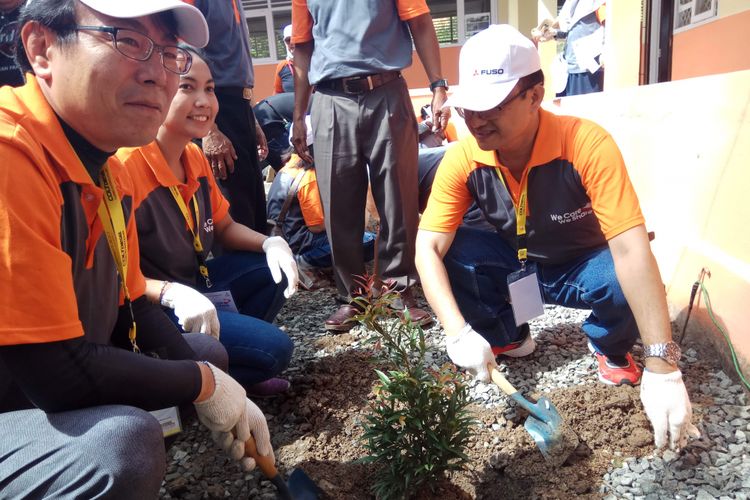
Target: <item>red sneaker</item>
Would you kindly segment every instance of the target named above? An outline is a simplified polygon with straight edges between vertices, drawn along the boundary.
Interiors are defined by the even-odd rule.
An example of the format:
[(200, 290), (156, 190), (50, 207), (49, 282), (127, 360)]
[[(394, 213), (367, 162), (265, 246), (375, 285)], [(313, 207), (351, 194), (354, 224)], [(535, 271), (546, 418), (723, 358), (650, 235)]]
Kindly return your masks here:
[(642, 372), (640, 368), (635, 363), (630, 353), (628, 353), (624, 356), (607, 356), (594, 351), (593, 353), (598, 362), (598, 377), (601, 382), (610, 385), (621, 385), (625, 384), (634, 386), (639, 384)]

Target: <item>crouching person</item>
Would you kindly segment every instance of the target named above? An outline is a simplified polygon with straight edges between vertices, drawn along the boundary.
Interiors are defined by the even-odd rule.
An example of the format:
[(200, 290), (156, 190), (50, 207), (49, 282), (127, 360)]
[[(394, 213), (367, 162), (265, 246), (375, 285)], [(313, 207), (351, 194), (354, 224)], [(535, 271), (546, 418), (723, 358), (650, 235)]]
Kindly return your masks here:
[[(672, 339), (665, 293), (644, 225), (644, 218), (620, 152), (612, 137), (598, 125), (579, 118), (554, 115), (540, 108), (544, 90), (539, 55), (531, 42), (509, 25), (494, 25), (473, 36), (460, 50), (460, 84), (448, 101), (465, 120), (471, 135), (448, 150), (438, 169), (426, 209), (421, 220), (416, 245), (416, 261), (426, 297), (445, 328), (447, 351), (452, 360), (485, 381), (489, 379), (488, 368), (496, 365), (495, 353), (520, 358), (531, 354), (536, 347), (526, 322), (542, 312), (544, 303), (592, 310), (582, 327), (597, 363), (599, 380), (609, 385), (641, 384), (641, 400), (653, 426), (656, 446), (682, 447), (697, 431), (691, 422), (691, 404), (678, 365), (680, 350)], [(463, 214), (474, 202), (494, 231), (460, 226)], [(644, 345), (645, 371), (641, 372), (629, 352), (639, 335)], [(485, 48), (494, 47), (489, 61)], [(498, 72), (481, 71), (489, 65)]]
[[(268, 193), (267, 211), (269, 216), (269, 223), (274, 225), (274, 233), (283, 236), (294, 253), (300, 272), (301, 284), (307, 288), (314, 285), (315, 270), (332, 268), (332, 256), (330, 243), (326, 231), (322, 204), (314, 165), (304, 161), (295, 153), (291, 157), (275, 177)], [(364, 231), (362, 241), (365, 262), (373, 261), (376, 235), (372, 232)], [(311, 158), (313, 155), (312, 130), (309, 114), (305, 121), (307, 128), (307, 144)]]
[[(169, 317), (185, 331), (205, 333), (219, 339), (229, 354), (229, 373), (253, 396), (262, 397), (274, 395), (289, 389), (289, 382), (276, 376), (289, 365), (294, 345), (285, 333), (271, 323), (287, 298), (295, 292), (297, 284), (297, 269), (291, 250), (282, 238), (265, 236), (235, 221), (229, 213), (229, 204), (220, 192), (205, 156), (191, 139), (205, 136), (213, 125), (219, 106), (214, 90), (214, 81), (203, 53), (188, 45), (179, 45), (193, 57), (191, 67), (180, 79), (179, 87), (155, 141), (139, 148), (123, 148), (117, 153), (134, 182), (134, 210), (137, 223), (142, 271), (147, 278), (146, 296), (163, 306)], [(209, 260), (209, 252), (216, 241), (230, 252)]]
[[(147, 4), (84, 0), (35, 0), (20, 13), (21, 34), (16, 54), (28, 81), (22, 88), (0, 90), (0, 271), (0, 429), (0, 492), (7, 498), (155, 498), (166, 467), (161, 425), (147, 411), (194, 404), (199, 420), (215, 433), (233, 432), (234, 443), (220, 435), (239, 460), (242, 441), (253, 434), (263, 455), (273, 453), (263, 413), (247, 397), (241, 386), (216, 366), (226, 364), (226, 353), (217, 342), (205, 335), (195, 336), (189, 344), (159, 308), (144, 298), (145, 283), (138, 264), (138, 244), (132, 209), (132, 186), (126, 171), (112, 154), (118, 147), (146, 144), (154, 138), (176, 90), (180, 74), (189, 68), (190, 56), (176, 47), (178, 37), (199, 46), (207, 43), (208, 30), (199, 10), (175, 0), (153, 0)], [(255, 464), (245, 459), (246, 469)]]

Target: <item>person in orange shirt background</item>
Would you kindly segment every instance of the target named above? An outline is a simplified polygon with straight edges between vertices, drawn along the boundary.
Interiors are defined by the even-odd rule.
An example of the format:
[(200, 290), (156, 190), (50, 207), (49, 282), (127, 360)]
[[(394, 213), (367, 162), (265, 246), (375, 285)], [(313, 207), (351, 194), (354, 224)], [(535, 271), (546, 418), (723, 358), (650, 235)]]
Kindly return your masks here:
[[(309, 288), (315, 284), (315, 276), (318, 270), (332, 267), (331, 247), (325, 229), (323, 209), (318, 186), (315, 165), (304, 162), (298, 155), (293, 153), (286, 165), (277, 173), (269, 190), (267, 211), (275, 226), (275, 231), (284, 237), (295, 255), (300, 273), (300, 283)], [(365, 262), (370, 262), (374, 258), (375, 232), (365, 231), (362, 240)], [(313, 135), (309, 115), (307, 120), (307, 141), (310, 155), (314, 157)]]
[(278, 63), (274, 73), (274, 94), (278, 94), (288, 92), (294, 92), (294, 45), (291, 41), (292, 29), (292, 25), (288, 25), (283, 28), (283, 39), (286, 50), (286, 58)]

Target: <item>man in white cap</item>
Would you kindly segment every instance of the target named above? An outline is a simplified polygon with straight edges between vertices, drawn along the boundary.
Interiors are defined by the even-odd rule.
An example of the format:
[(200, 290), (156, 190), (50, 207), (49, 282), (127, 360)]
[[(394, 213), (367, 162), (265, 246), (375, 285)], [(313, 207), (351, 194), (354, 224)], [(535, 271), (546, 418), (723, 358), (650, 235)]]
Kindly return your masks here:
[[(190, 71), (190, 53), (176, 46), (179, 40), (201, 47), (209, 40), (206, 22), (198, 10), (177, 0), (32, 0), (20, 12), (20, 37), (15, 54), (27, 80), (23, 87), (0, 89), (0, 206), (0, 360), (0, 496), (11, 498), (156, 498), (166, 468), (162, 426), (148, 411), (165, 409), (167, 429), (178, 430), (177, 407), (189, 409), (193, 403), (199, 420), (216, 434), (235, 459), (242, 460), (245, 440), (254, 433), (261, 454), (272, 454), (267, 425), (261, 412), (246, 396), (241, 386), (213, 364), (226, 366), (226, 352), (210, 336), (197, 334), (185, 340), (158, 307), (144, 299), (145, 282), (138, 266), (138, 243), (132, 208), (132, 186), (125, 169), (112, 154), (120, 147), (145, 145), (154, 139), (178, 87), (179, 75)], [(243, 460), (247, 469), (255, 463)]]
[[(641, 384), (641, 399), (654, 428), (656, 447), (664, 446), (681, 447), (697, 431), (691, 423), (691, 405), (678, 366), (681, 351), (672, 339), (664, 289), (644, 225), (644, 218), (621, 155), (612, 137), (599, 126), (586, 120), (553, 114), (539, 108), (545, 91), (538, 53), (531, 41), (509, 25), (494, 25), (472, 37), (460, 51), (459, 86), (447, 102), (464, 118), (471, 135), (448, 150), (437, 172), (428, 204), (421, 220), (417, 238), (416, 261), (426, 297), (445, 329), (448, 356), (456, 363), (486, 382), (497, 354), (519, 357), (530, 355), (536, 347), (526, 322), (544, 312), (544, 303), (592, 310), (582, 327), (598, 365), (599, 379), (606, 384)], [(495, 231), (460, 226), (463, 213), (475, 201)], [(643, 374), (629, 353), (639, 334), (644, 345), (645, 367)], [(490, 58), (486, 47), (494, 47)]]

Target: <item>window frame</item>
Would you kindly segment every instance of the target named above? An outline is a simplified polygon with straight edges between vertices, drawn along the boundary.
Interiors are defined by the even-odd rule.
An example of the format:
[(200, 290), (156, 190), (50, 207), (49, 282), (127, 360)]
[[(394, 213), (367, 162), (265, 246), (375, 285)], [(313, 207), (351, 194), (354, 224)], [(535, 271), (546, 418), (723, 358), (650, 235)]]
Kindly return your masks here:
[(675, 0), (673, 18), (674, 25), (673, 34), (677, 34), (718, 19), (718, 6), (719, 0), (709, 0), (711, 3), (711, 7), (706, 11), (697, 15), (691, 15), (691, 19), (689, 23), (683, 26), (677, 27), (680, 14), (688, 9), (695, 13), (695, 8), (700, 0), (688, 0), (682, 5), (679, 0)]
[[(277, 51), (274, 27), (274, 13), (287, 11), (291, 16), (291, 2), (287, 0), (266, 0), (262, 2), (257, 0), (242, 2), (242, 12), (246, 21), (251, 18), (265, 18), (266, 34), (269, 44), (269, 57), (253, 58), (253, 64), (277, 64), (280, 59)], [(439, 48), (460, 47), (466, 42), (466, 26), (467, 16), (476, 16), (480, 14), (465, 14), (465, 0), (453, 0), (456, 4), (457, 32), (458, 42), (440, 43)], [(494, 24), (498, 22), (498, 6), (496, 1), (492, 0), (490, 4), (489, 23)], [(261, 3), (265, 3), (265, 7), (257, 8)]]
[[(439, 48), (460, 47), (467, 41), (466, 32), (466, 25), (465, 0), (453, 0), (456, 4), (457, 34), (458, 42), (443, 43), (439, 43)], [(498, 21), (498, 2), (494, 0), (490, 0), (490, 11), (489, 24), (496, 24)], [(467, 14), (470, 16), (475, 16), (479, 14)]]
[[(253, 57), (253, 64), (276, 64), (281, 60), (277, 52), (276, 39), (276, 35), (274, 31), (274, 14), (280, 12), (287, 12), (291, 19), (291, 0), (263, 0), (262, 2), (258, 0), (252, 0), (250, 1), (244, 0), (241, 7), (246, 23), (249, 18), (265, 18), (266, 36), (269, 46), (269, 57), (257, 58)], [(257, 7), (261, 4), (265, 4), (265, 7)]]

